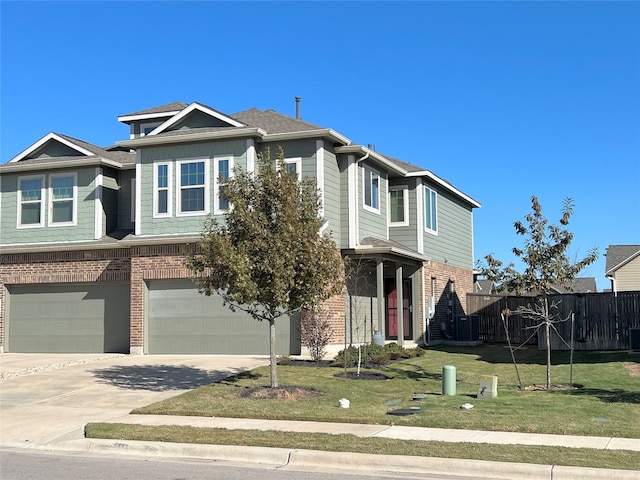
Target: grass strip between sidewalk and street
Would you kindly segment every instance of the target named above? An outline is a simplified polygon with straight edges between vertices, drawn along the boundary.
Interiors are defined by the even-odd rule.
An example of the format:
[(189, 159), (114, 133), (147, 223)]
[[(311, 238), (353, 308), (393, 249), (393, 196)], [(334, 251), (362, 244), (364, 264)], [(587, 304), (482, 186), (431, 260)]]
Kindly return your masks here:
[(346, 434), (336, 435), (328, 434), (249, 430), (234, 430), (180, 426), (148, 426), (125, 424), (93, 423), (86, 426), (85, 433), (88, 438), (186, 443), (195, 444), (236, 445), (329, 451), (335, 452), (374, 453), (382, 455), (400, 455), (465, 459), (550, 465), (555, 465), (634, 470), (640, 465), (640, 452), (572, 448), (562, 447), (484, 444), (478, 443), (450, 443), (444, 442), (401, 440), (381, 438), (364, 438)]

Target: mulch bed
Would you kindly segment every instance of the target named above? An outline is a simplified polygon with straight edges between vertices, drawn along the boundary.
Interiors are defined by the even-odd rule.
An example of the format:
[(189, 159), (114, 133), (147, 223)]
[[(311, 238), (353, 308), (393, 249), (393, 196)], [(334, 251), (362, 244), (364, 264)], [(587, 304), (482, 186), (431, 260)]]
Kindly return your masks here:
[(571, 386), (567, 384), (551, 384), (549, 390), (547, 390), (546, 385), (537, 385), (525, 386), (522, 390), (529, 391), (561, 391), (577, 389), (583, 388), (583, 385), (578, 384), (574, 384)]
[(359, 376), (357, 372), (349, 371), (351, 372), (344, 372), (336, 374), (335, 377), (352, 379), (355, 380), (387, 380), (391, 378), (381, 373), (361, 371)]

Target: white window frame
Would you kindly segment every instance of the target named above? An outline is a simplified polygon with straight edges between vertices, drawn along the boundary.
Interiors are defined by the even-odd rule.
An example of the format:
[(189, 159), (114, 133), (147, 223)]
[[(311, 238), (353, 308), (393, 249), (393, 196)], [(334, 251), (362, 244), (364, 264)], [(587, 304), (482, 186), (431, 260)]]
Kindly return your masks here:
[[(438, 234), (438, 196), (437, 192), (433, 189), (425, 185), (424, 190), (424, 230), (428, 233), (436, 235)], [(430, 210), (427, 206), (427, 199), (431, 200), (430, 201)], [(428, 225), (428, 220), (430, 217), (432, 220), (431, 225)], [(434, 221), (435, 223), (435, 228), (432, 228)]]
[[(77, 177), (77, 173), (73, 172), (74, 173), (62, 173), (49, 175), (48, 202), (48, 227), (58, 227), (73, 226), (77, 225), (77, 212), (78, 198)], [(53, 180), (57, 178), (64, 178), (67, 177), (72, 177), (73, 181), (72, 194), (72, 217), (71, 221), (63, 222), (53, 222), (53, 211), (54, 203), (58, 200), (54, 199), (53, 190)], [(69, 201), (67, 199), (60, 201)]]
[[(387, 207), (388, 215), (388, 223), (390, 227), (409, 226), (409, 212), (408, 185), (395, 185), (389, 187)], [(391, 219), (392, 210), (391, 193), (395, 191), (401, 191), (403, 196), (403, 216), (404, 218), (402, 222), (392, 222)]]
[[(36, 228), (44, 227), (45, 198), (46, 199), (45, 175), (32, 175), (30, 176), (22, 176), (18, 177), (17, 194), (17, 228), (21, 229)], [(38, 201), (40, 204), (40, 218), (38, 223), (28, 224), (22, 224), (22, 207), (23, 203), (36, 203), (36, 201), (32, 201), (22, 202), (22, 181), (36, 180), (36, 179), (40, 180), (40, 200)]]
[(219, 169), (219, 162), (225, 160), (229, 162), (229, 179), (233, 177), (234, 161), (233, 155), (222, 155), (214, 157), (214, 215), (220, 215), (224, 214), (228, 210), (219, 208), (219, 197), (221, 189), (221, 185), (219, 181), (220, 172)]
[(298, 181), (302, 181), (302, 158), (300, 157), (294, 157), (290, 158), (285, 158), (283, 162), (283, 163), (285, 167), (285, 171), (287, 171), (286, 168), (287, 165), (295, 165), (297, 177), (298, 177)]
[[(175, 190), (176, 192), (177, 202), (176, 216), (181, 217), (206, 215), (210, 213), (210, 198), (209, 194), (210, 188), (210, 158), (191, 158), (189, 159), (181, 159), (176, 162), (175, 182), (176, 184)], [(181, 171), (182, 165), (192, 163), (199, 163), (204, 162), (204, 210), (196, 211), (182, 211), (182, 198)], [(194, 186), (190, 186), (190, 188), (195, 188)]]
[[(381, 183), (381, 179), (380, 172), (372, 168), (367, 165), (362, 165), (362, 192), (363, 208), (368, 211), (380, 214)], [(370, 188), (373, 192), (373, 184), (374, 174), (378, 180), (377, 184), (376, 207), (373, 206), (373, 195), (371, 201), (371, 205), (367, 204), (366, 186), (367, 184), (367, 171), (371, 174), (370, 181)]]
[[(172, 189), (173, 181), (172, 177), (173, 173), (173, 165), (171, 161), (153, 162), (153, 218), (162, 218), (171, 217), (173, 214), (172, 206), (173, 202), (173, 193)], [(167, 186), (161, 188), (167, 191), (167, 212), (159, 212), (159, 193), (161, 189), (158, 185), (158, 167), (165, 166), (167, 167)]]

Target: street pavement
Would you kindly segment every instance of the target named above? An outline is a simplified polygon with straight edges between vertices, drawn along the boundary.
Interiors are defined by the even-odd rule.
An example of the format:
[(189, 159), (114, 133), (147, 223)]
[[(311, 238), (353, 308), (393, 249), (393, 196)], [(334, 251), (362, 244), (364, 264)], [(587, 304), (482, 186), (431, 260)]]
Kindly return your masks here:
[(603, 478), (624, 480), (640, 478), (640, 472), (467, 460), (325, 452), (275, 448), (200, 445), (154, 442), (116, 441), (84, 438), (84, 426), (90, 422), (109, 422), (155, 425), (186, 425), (234, 429), (274, 430), (295, 432), (346, 433), (368, 437), (500, 444), (553, 445), (568, 447), (640, 451), (640, 439), (494, 432), (381, 425), (361, 425), (319, 422), (142, 415), (130, 415), (130, 410), (178, 395), (183, 392), (268, 363), (267, 356), (169, 355), (156, 356), (11, 354), (0, 354), (0, 448), (36, 448), (42, 450), (152, 456), (201, 458), (234, 463), (254, 463), (306, 468), (333, 468), (352, 471), (369, 471), (413, 474), (420, 473), (473, 476), (481, 473), (483, 478), (506, 479), (521, 478), (557, 480)]

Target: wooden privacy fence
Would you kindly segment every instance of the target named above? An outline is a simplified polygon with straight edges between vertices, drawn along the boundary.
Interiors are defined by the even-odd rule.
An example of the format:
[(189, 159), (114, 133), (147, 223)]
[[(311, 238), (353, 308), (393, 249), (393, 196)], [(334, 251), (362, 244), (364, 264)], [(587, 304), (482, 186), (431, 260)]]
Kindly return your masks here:
[[(550, 312), (557, 315), (559, 319), (568, 319), (563, 322), (554, 324), (558, 334), (551, 333), (551, 349), (556, 350), (568, 350), (571, 339), (571, 313), (574, 313), (574, 349), (579, 350), (610, 350), (630, 348), (629, 328), (640, 328), (640, 291), (612, 293), (563, 294), (549, 295), (549, 304), (557, 307)], [(537, 335), (534, 328), (539, 322), (514, 313), (521, 306), (534, 305), (537, 297), (527, 297), (467, 294), (467, 314), (478, 316), (479, 339), (491, 343), (507, 343), (507, 335), (499, 314), (506, 310), (512, 312), (507, 321), (510, 340), (515, 345), (524, 344), (537, 345), (544, 350), (544, 328), (539, 328)]]

